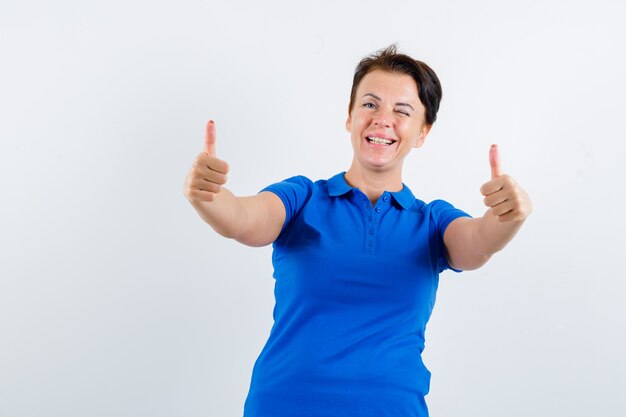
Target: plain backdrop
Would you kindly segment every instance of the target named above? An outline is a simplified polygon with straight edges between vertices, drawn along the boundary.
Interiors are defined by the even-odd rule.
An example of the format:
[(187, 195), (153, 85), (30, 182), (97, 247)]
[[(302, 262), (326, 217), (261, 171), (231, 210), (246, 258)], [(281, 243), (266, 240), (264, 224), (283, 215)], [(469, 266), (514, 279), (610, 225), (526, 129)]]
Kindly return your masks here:
[(231, 165), (228, 188), (238, 195), (252, 195), (269, 184), (300, 173), (314, 179), (327, 178), (350, 167), (352, 151), (344, 125), (354, 67), (361, 58), (396, 41), (402, 51), (428, 63), (441, 78), (444, 93), (438, 118), (423, 148), (414, 151), (405, 161), (404, 181), (422, 201), (442, 198), (478, 217), (485, 211), (478, 188), (489, 179), (488, 145), (499, 143), (503, 168), (529, 192), (536, 209), (516, 239), (483, 268), (470, 272), (441, 274), (436, 307), (427, 329), (424, 362), (433, 374), (428, 402), (432, 417), (553, 417), (624, 416), (626, 367), (624, 241), (626, 107), (624, 3), (615, 1), (381, 1), (361, 0), (306, 2), (246, 1), (1, 1), (0, 19), (0, 417), (241, 416), (253, 365), (272, 328), (273, 290), (271, 247), (250, 248), (219, 236), (199, 218), (182, 193), (184, 179), (203, 142), (204, 125), (210, 117), (217, 122), (217, 155)]

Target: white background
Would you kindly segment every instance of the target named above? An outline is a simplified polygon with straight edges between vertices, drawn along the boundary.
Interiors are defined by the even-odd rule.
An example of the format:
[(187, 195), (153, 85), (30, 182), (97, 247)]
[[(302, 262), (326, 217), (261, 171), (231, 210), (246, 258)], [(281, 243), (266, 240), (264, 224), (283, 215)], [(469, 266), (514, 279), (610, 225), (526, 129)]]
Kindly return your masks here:
[(401, 51), (427, 62), (439, 75), (445, 92), (437, 120), (425, 144), (405, 160), (404, 182), (425, 202), (442, 197), (477, 217), (484, 213), (479, 188), (489, 177), (488, 152), (490, 143), (499, 143), (504, 169), (530, 193), (536, 209), (516, 239), (482, 269), (457, 275), (449, 271), (441, 275), (437, 303), (428, 327), (424, 361), (433, 374), (428, 402), (432, 417), (553, 417), (624, 416), (626, 289), (622, 268), (624, 244), (625, 105), (624, 4), (616, 1), (323, 1), (319, 2), (131, 1), (73, 1), (37, 2), (3, 0), (0, 6), (0, 417), (147, 416), (241, 416), (253, 365), (272, 327), (273, 289), (271, 247), (249, 248), (216, 235), (196, 214), (181, 192), (185, 175), (202, 146), (205, 120), (217, 120), (217, 154), (231, 165), (228, 188), (238, 195), (256, 194), (264, 186), (296, 174), (325, 179), (349, 167), (352, 152), (344, 125), (354, 65), (364, 56), (397, 41)]

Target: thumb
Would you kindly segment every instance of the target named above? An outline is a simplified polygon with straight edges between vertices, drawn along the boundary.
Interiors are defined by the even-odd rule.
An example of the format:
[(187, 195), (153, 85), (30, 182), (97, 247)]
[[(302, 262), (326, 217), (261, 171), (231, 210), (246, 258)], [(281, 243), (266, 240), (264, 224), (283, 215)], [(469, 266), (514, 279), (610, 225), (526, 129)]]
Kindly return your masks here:
[(491, 168), (491, 178), (494, 179), (502, 175), (502, 171), (501, 167), (500, 158), (497, 145), (493, 144), (490, 148), (489, 155), (489, 160)]
[(216, 148), (215, 150), (216, 137), (215, 124), (213, 120), (209, 120), (206, 126), (204, 146), (204, 152), (212, 156), (216, 156)]

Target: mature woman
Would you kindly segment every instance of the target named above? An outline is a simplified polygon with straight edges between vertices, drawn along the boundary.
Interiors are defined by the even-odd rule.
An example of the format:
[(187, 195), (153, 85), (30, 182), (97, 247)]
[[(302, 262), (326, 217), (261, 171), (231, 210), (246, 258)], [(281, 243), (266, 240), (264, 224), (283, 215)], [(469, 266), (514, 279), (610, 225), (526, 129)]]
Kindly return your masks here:
[(185, 183), (185, 195), (199, 214), (216, 232), (250, 246), (273, 245), (275, 296), (274, 323), (268, 339), (255, 364), (244, 412), (246, 417), (283, 417), (428, 416), (424, 397), (429, 391), (430, 373), (421, 361), (425, 328), (434, 305), (439, 273), (448, 268), (458, 271), (477, 269), (511, 240), (532, 210), (528, 196), (509, 176), (502, 174), (495, 144), (490, 150), (491, 179), (480, 188), (488, 208), (483, 217), (474, 218), (441, 199), (428, 204), (416, 198), (402, 180), (403, 160), (413, 148), (421, 148), (434, 122), (442, 93), (437, 75), (424, 63), (397, 52), (393, 46), (361, 60), (355, 72), (346, 124), (355, 154), (349, 169), (326, 180), (313, 181), (303, 176), (295, 176), (265, 188), (255, 196), (237, 197), (224, 187), (229, 166), (215, 155), (215, 123), (208, 122), (204, 152), (198, 155)]

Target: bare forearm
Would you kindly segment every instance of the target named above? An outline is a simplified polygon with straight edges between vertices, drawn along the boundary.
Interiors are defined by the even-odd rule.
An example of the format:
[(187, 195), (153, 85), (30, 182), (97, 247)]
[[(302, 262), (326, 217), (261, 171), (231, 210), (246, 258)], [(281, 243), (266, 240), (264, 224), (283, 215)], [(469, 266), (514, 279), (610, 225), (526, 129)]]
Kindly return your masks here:
[(209, 202), (203, 201), (190, 201), (192, 205), (202, 219), (212, 227), (216, 232), (225, 237), (232, 238), (239, 236), (246, 220), (246, 213), (236, 196), (226, 188), (222, 187), (219, 193), (215, 194), (214, 200)]
[(490, 256), (504, 248), (516, 235), (525, 221), (525, 220), (503, 222), (498, 219), (498, 216), (494, 215), (491, 210), (487, 210), (483, 217), (476, 219), (476, 224), (475, 237), (472, 241), (477, 252), (485, 256)]

